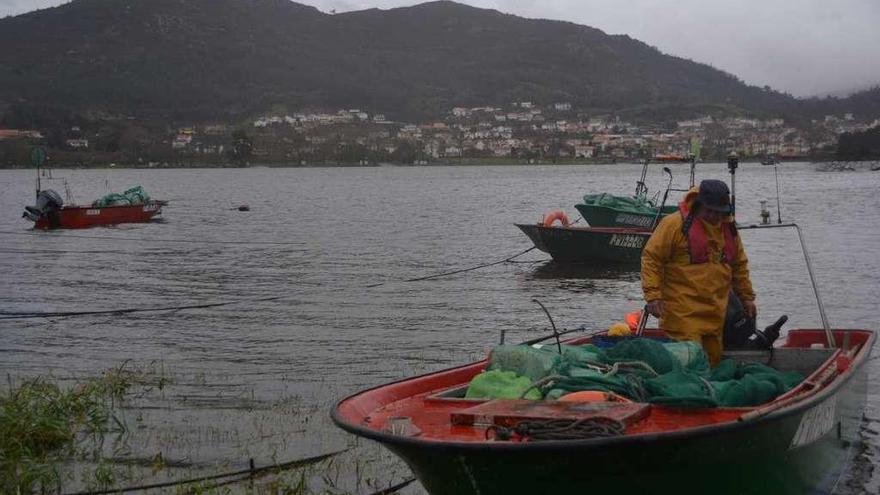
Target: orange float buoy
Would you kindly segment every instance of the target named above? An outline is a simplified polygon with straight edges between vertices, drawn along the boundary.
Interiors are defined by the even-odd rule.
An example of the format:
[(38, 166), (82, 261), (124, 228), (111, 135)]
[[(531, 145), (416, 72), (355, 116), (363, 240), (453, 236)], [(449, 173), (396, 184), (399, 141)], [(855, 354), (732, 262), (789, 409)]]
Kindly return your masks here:
[(613, 392), (595, 391), (579, 391), (564, 395), (557, 400), (567, 402), (633, 402), (630, 400)]
[(625, 315), (625, 322), (629, 327), (631, 331), (636, 332), (638, 329), (642, 316), (642, 310), (636, 310)]
[(559, 210), (554, 210), (544, 216), (543, 223), (543, 227), (551, 227), (558, 220), (563, 227), (568, 227), (570, 224), (569, 220), (567, 216), (563, 211)]

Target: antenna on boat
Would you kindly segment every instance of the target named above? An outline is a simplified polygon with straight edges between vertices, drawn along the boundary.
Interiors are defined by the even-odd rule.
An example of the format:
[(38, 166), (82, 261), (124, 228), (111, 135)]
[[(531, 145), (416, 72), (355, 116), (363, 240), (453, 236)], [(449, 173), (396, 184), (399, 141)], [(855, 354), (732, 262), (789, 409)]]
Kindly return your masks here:
[(693, 188), (695, 185), (695, 169), (696, 161), (700, 158), (701, 150), (701, 144), (700, 139), (696, 137), (692, 137), (690, 143), (691, 147), (687, 157), (690, 159), (690, 188)]
[(731, 178), (730, 183), (731, 197), (730, 201), (731, 215), (735, 215), (735, 173), (738, 166), (738, 157), (735, 152), (731, 152), (728, 158), (728, 167), (730, 174)]
[(657, 209), (657, 212), (653, 221), (651, 225), (651, 230), (653, 231), (657, 224), (658, 224), (667, 200), (668, 196), (673, 180), (673, 176), (669, 167), (663, 167), (662, 171), (669, 175), (669, 179), (668, 184), (662, 201), (660, 205)]
[(545, 306), (537, 299), (533, 297), (532, 301), (538, 304), (544, 312), (550, 321), (554, 336), (557, 344), (558, 349), (560, 356), (562, 353), (560, 335), (555, 325), (555, 323), (551, 315)]
[(777, 164), (774, 164), (774, 169), (776, 185), (777, 213), (777, 223), (782, 224), (781, 214), (780, 197), (779, 185), (778, 174), (778, 168)]
[(38, 198), (41, 191), (41, 179), (40, 177), (41, 167), (47, 159), (46, 149), (41, 146), (36, 146), (31, 148), (30, 153), (30, 158), (31, 162), (36, 168), (36, 195)]
[(637, 183), (635, 193), (636, 198), (643, 196), (647, 197), (647, 187), (645, 183), (648, 167), (650, 162), (650, 158), (646, 158), (644, 162), (640, 180)]

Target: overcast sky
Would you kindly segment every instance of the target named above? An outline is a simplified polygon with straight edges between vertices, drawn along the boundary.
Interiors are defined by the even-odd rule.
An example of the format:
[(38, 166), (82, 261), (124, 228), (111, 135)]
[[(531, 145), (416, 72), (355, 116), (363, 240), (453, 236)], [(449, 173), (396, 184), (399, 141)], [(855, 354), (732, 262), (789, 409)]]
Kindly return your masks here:
[[(880, 84), (880, 0), (485, 0), (460, 0), (464, 3), (527, 17), (565, 20), (598, 28), (613, 34), (626, 34), (657, 47), (664, 52), (710, 64), (733, 74), (751, 84), (765, 85), (800, 96), (857, 90)], [(340, 12), (374, 7), (389, 8), (420, 3), (412, 0), (300, 0), (325, 11), (336, 10)], [(13, 15), (66, 2), (60, 0), (0, 0), (0, 16)]]

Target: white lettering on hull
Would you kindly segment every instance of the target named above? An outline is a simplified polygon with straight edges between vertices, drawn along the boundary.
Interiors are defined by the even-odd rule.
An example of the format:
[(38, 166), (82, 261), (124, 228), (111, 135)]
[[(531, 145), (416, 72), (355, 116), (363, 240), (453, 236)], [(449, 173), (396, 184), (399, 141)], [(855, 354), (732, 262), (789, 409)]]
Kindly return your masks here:
[(631, 214), (621, 213), (615, 217), (615, 222), (619, 224), (640, 226), (643, 227), (650, 227), (653, 222), (653, 218), (645, 216)]
[(637, 235), (627, 234), (613, 234), (609, 242), (609, 246), (637, 249), (642, 249), (645, 243), (646, 237)]
[(798, 429), (793, 438), (790, 449), (806, 445), (817, 441), (833, 429), (836, 417), (836, 398), (832, 398), (806, 412), (801, 419)]

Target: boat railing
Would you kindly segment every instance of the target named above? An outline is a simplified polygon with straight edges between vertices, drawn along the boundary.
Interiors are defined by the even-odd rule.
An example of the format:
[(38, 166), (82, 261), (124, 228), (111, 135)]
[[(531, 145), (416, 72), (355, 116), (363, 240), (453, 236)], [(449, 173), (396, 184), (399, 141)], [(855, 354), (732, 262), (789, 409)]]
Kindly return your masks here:
[(836, 347), (835, 338), (830, 326), (822, 299), (820, 295), (810, 256), (805, 241), (802, 230), (796, 223), (781, 223), (777, 224), (761, 224), (737, 225), (737, 230), (747, 230), (781, 228), (794, 228), (797, 232), (810, 280), (816, 300), (822, 323), (826, 336), (826, 343), (828, 348), (832, 348)]

